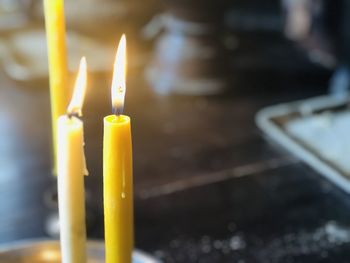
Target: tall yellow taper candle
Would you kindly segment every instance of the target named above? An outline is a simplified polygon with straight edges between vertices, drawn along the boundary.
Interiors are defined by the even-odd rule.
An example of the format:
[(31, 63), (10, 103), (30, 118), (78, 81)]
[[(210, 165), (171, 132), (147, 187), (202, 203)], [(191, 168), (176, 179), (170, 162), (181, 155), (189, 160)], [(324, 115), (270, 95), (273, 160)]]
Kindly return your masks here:
[(132, 165), (132, 146), (130, 120), (128, 116), (122, 115), (125, 95), (126, 63), (126, 39), (123, 35), (119, 44), (114, 67), (114, 73), (112, 87), (112, 96), (113, 114), (104, 118), (103, 166), (104, 192), (104, 211), (106, 258), (106, 263), (131, 263), (134, 243), (133, 230), (133, 188)]
[(68, 104), (71, 92), (67, 85), (67, 57), (66, 46), (65, 29), (64, 6), (64, 0), (44, 0), (44, 8), (47, 39), (48, 53), (49, 67), (50, 89), (51, 106), (53, 146), (53, 170), (56, 174), (56, 160), (57, 118), (65, 113), (67, 104)]
[(86, 61), (84, 57), (81, 62), (74, 93), (71, 102), (68, 107), (66, 115), (59, 117), (58, 121), (57, 156), (58, 188), (60, 235), (62, 263), (86, 263), (86, 240), (85, 217), (84, 177), (84, 174), (87, 174), (84, 149), (83, 122), (76, 116), (81, 116), (81, 110), (84, 98), (86, 83)]

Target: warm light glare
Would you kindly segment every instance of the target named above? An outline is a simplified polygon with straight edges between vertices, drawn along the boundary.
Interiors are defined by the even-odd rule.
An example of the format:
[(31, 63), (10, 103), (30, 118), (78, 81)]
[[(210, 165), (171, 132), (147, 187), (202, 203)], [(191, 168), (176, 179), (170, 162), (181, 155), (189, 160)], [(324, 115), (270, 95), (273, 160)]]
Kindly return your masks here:
[(82, 56), (80, 63), (79, 69), (76, 81), (72, 98), (67, 110), (67, 113), (72, 115), (77, 114), (80, 116), (82, 115), (82, 108), (85, 96), (86, 89), (87, 83), (87, 65), (86, 58)]
[(119, 44), (114, 65), (114, 69), (113, 76), (111, 94), (112, 92), (112, 105), (115, 111), (118, 115), (122, 113), (124, 105), (125, 94), (126, 90), (126, 39), (125, 35), (123, 35), (119, 43)]

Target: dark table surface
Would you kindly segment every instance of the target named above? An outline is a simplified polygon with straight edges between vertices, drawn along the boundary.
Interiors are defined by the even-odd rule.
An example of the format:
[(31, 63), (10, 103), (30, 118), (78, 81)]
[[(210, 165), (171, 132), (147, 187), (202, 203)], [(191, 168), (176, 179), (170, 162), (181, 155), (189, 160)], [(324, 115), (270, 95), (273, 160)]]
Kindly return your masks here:
[[(142, 69), (136, 68), (130, 70), (125, 112), (132, 116), (134, 159), (136, 232), (136, 247), (154, 254), (166, 262), (309, 262), (350, 262), (350, 205), (348, 196), (277, 146), (265, 139), (254, 123), (255, 113), (264, 106), (314, 96), (326, 92), (328, 74), (304, 70), (299, 71), (274, 69), (251, 71), (232, 70), (233, 85), (229, 95), (212, 97), (157, 96), (145, 82)], [(45, 82), (44, 88), (34, 88), (12, 81), (1, 74), (0, 81), (0, 243), (36, 237), (47, 237), (46, 224), (48, 216), (56, 211), (56, 204), (50, 200), (50, 195), (56, 187), (55, 180), (51, 175), (50, 156), (50, 126), (48, 89)], [(110, 112), (109, 91), (109, 74), (93, 76), (84, 109), (86, 152), (90, 173), (86, 179), (88, 226), (88, 236), (103, 239), (102, 190), (102, 117)]]

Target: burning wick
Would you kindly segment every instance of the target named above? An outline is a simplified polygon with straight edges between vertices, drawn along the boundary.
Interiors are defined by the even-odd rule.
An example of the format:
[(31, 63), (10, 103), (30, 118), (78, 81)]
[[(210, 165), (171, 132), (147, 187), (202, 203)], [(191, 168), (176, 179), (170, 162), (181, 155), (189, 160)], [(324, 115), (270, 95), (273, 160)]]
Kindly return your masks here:
[(116, 55), (116, 59), (115, 59), (113, 76), (111, 94), (112, 92), (112, 111), (114, 115), (119, 116), (123, 114), (124, 108), (124, 104), (126, 89), (126, 38), (124, 34), (119, 43)]
[[(112, 110), (113, 115), (120, 116), (124, 111), (124, 100), (123, 103), (119, 103), (118, 105), (113, 105)], [(117, 92), (121, 95), (119, 96), (125, 96), (121, 93), (125, 93), (125, 89), (124, 89), (121, 87), (119, 87)]]
[(85, 96), (86, 89), (87, 83), (87, 65), (86, 58), (82, 57), (80, 61), (79, 72), (78, 70), (77, 78), (75, 84), (73, 95), (69, 105), (67, 109), (67, 115), (69, 118), (76, 117), (81, 117), (82, 115), (82, 108)]

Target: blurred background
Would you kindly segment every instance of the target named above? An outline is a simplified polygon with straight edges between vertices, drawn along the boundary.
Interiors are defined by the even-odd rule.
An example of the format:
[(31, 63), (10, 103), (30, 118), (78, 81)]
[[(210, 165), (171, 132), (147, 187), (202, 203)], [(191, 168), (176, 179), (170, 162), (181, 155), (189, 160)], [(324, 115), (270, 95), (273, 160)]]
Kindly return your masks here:
[[(89, 66), (89, 85), (84, 110), (86, 153), (90, 174), (86, 179), (88, 236), (94, 239), (103, 239), (102, 174), (102, 117), (110, 113), (110, 85), (115, 51), (121, 34), (127, 33), (129, 66), (125, 112), (133, 118), (134, 175), (135, 179), (136, 246), (167, 262), (238, 262), (350, 262), (350, 205), (348, 195), (308, 166), (273, 141), (265, 138), (269, 131), (258, 129), (255, 120), (257, 112), (267, 106), (284, 103), (289, 110), (285, 116), (277, 109), (279, 125), (297, 115), (289, 102), (324, 95), (331, 101), (340, 99), (343, 112), (348, 110), (347, 94), (350, 82), (350, 2), (346, 0), (142, 0), (66, 0), (67, 45), (69, 52), (69, 67), (73, 78), (81, 56), (86, 54)], [(0, 0), (0, 244), (24, 239), (43, 237), (58, 237), (56, 180), (51, 173), (51, 137), (47, 55), (42, 0)], [(320, 110), (327, 115), (327, 132), (334, 134), (331, 128), (333, 109), (323, 105)], [(342, 138), (337, 138), (337, 145), (346, 145), (350, 123), (342, 125)], [(322, 139), (316, 141), (316, 146), (307, 142), (297, 130), (293, 138), (314, 150)], [(344, 147), (331, 158), (350, 156)], [(335, 136), (330, 136), (323, 151), (330, 151)], [(307, 117), (314, 116), (311, 105), (305, 112)], [(320, 160), (328, 159), (319, 152)]]

